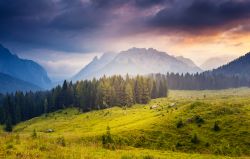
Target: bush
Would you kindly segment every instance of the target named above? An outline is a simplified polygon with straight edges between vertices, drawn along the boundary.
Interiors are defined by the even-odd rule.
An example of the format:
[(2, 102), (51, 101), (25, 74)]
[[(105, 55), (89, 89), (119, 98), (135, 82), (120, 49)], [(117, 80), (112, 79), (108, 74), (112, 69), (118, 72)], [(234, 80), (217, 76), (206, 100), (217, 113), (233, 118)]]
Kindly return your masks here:
[(154, 159), (154, 157), (150, 155), (145, 155), (147, 156), (143, 156), (143, 159)]
[(197, 115), (194, 117), (195, 122), (198, 124), (203, 124), (204, 122), (204, 120), (201, 116)]
[(209, 147), (210, 145), (207, 141), (205, 145), (207, 147)]
[(194, 134), (191, 139), (191, 142), (195, 144), (198, 144), (199, 142), (199, 140), (197, 134)]
[(32, 135), (30, 136), (34, 139), (35, 138), (37, 138), (37, 134), (35, 129), (34, 128)]
[(5, 126), (4, 130), (5, 128), (5, 131), (9, 132), (12, 132), (12, 124), (10, 119), (7, 119)]
[(66, 146), (65, 138), (64, 137), (61, 137), (57, 138), (57, 144), (58, 144), (64, 147)]
[(180, 128), (184, 126), (184, 124), (182, 120), (181, 119), (177, 122), (176, 127), (179, 128)]
[(220, 131), (220, 126), (219, 128), (218, 122), (215, 122), (213, 128), (214, 131)]
[(108, 126), (107, 125), (106, 134), (105, 133), (102, 137), (102, 144), (104, 148), (114, 149), (114, 142), (111, 135), (110, 131), (110, 127)]
[(178, 148), (182, 146), (184, 146), (179, 142), (177, 142), (175, 147)]

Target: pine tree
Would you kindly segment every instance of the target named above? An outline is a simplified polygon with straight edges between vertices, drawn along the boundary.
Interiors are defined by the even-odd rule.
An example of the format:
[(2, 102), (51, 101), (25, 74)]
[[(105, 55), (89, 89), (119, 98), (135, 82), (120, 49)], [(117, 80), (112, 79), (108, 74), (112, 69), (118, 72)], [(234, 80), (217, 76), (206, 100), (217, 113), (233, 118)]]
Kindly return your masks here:
[(134, 100), (133, 97), (133, 92), (132, 88), (130, 84), (126, 84), (125, 91), (125, 106), (131, 106), (132, 105)]
[(45, 98), (44, 103), (43, 107), (44, 106), (43, 112), (46, 114), (48, 113), (48, 102), (47, 98)]
[(8, 115), (5, 122), (5, 131), (10, 132), (12, 131), (12, 121), (9, 113)]
[(142, 88), (141, 87), (141, 81), (139, 76), (137, 76), (135, 80), (134, 89), (134, 95), (135, 103), (141, 103)]
[(151, 94), (151, 98), (154, 99), (158, 97), (157, 90), (157, 88), (156, 81), (153, 81), (153, 84)]
[(142, 78), (142, 82), (141, 80), (142, 84), (142, 90), (141, 99), (141, 103), (144, 104), (148, 103), (150, 99), (150, 94), (149, 81), (146, 79)]

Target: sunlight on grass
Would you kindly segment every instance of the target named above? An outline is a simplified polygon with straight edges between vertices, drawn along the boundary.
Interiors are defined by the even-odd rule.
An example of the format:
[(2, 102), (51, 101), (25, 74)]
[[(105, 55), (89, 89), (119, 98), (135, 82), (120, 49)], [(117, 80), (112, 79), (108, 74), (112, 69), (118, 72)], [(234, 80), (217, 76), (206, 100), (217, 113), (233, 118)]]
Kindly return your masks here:
[[(130, 108), (124, 108), (116, 107), (103, 110), (98, 110), (85, 113), (80, 113), (77, 109), (73, 108), (62, 110), (35, 118), (19, 124), (14, 128), (14, 132), (9, 134), (0, 130), (0, 157), (9, 158), (114, 158), (186, 158), (230, 158), (222, 156), (239, 156), (246, 157), (250, 155), (250, 151), (249, 147), (250, 143), (250, 89), (241, 88), (218, 91), (170, 91), (170, 96), (167, 98), (161, 98), (153, 100), (147, 105), (135, 105)], [(114, 139), (119, 141), (119, 146), (115, 145), (114, 150), (102, 148), (102, 135), (106, 133), (107, 126), (111, 127), (111, 133)], [(38, 137), (31, 137), (35, 129)], [(219, 128), (214, 130), (215, 122)], [(153, 109), (149, 109), (153, 105), (158, 105)], [(193, 140), (193, 135), (197, 135), (197, 139)], [(50, 128), (53, 132), (47, 132)]]

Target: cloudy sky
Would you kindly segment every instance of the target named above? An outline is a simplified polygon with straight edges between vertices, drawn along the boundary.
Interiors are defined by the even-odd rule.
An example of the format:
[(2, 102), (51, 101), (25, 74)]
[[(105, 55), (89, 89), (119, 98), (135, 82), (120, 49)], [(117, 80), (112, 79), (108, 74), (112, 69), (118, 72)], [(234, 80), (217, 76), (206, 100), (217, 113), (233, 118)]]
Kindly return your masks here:
[(176, 56), (181, 55), (192, 59), (199, 65), (208, 58), (218, 56), (240, 56), (250, 51), (250, 0), (7, 0), (0, 0), (0, 42), (12, 51), (22, 57), (32, 59), (42, 64), (53, 78), (61, 78), (68, 77), (75, 73), (95, 56), (108, 51), (117, 51), (125, 50), (131, 47), (143, 47), (147, 48), (152, 47)]

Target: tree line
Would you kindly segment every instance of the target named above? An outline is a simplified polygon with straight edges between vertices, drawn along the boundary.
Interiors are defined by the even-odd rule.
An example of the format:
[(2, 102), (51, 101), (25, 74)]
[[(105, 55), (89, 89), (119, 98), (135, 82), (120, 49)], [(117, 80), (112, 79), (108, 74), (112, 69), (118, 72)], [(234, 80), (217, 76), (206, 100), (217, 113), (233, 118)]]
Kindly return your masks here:
[(174, 73), (168, 73), (164, 76), (167, 80), (167, 84), (169, 88), (169, 89), (182, 90), (206, 90), (204, 89), (214, 90), (232, 88), (245, 87), (249, 87), (250, 85), (250, 80), (246, 78), (241, 76), (233, 75), (228, 76), (224, 74), (216, 74), (212, 72), (205, 72), (203, 73), (190, 74), (188, 73), (184, 74)]
[(162, 75), (150, 76), (143, 76), (129, 77), (128, 75), (124, 77), (116, 75), (109, 77), (105, 76), (99, 79), (79, 81), (75, 83), (64, 81), (63, 86), (59, 85), (49, 91), (29, 92), (17, 92), (13, 94), (7, 94), (3, 96), (0, 96), (0, 124), (5, 124), (5, 131), (12, 131), (12, 126), (18, 123), (50, 112), (69, 107), (77, 107), (83, 112), (92, 110), (108, 108), (114, 106), (126, 106), (128, 107), (136, 103), (141, 104), (146, 104), (152, 99), (162, 97), (166, 97), (168, 92), (167, 82), (166, 77)]
[(6, 124), (5, 128), (7, 131), (11, 131), (13, 125), (18, 123), (50, 112), (69, 107), (78, 107), (82, 112), (93, 110), (108, 108), (114, 106), (130, 106), (136, 103), (141, 104), (146, 104), (152, 99), (162, 97), (167, 97), (168, 89), (185, 90), (224, 89), (229, 88), (246, 87), (250, 87), (250, 81), (247, 79), (236, 75), (228, 76), (221, 74), (214, 74), (210, 72), (198, 74), (190, 74), (168, 73), (164, 75), (160, 74), (154, 74), (147, 76), (125, 77), (117, 75), (109, 77), (105, 76), (99, 79), (79, 81), (75, 83), (64, 81), (63, 86), (59, 85), (49, 91), (29, 92), (17, 92), (13, 94), (1, 95), (0, 93), (0, 124)]

